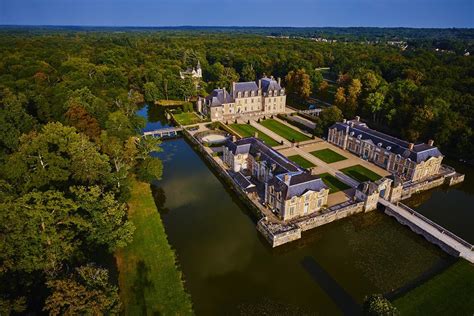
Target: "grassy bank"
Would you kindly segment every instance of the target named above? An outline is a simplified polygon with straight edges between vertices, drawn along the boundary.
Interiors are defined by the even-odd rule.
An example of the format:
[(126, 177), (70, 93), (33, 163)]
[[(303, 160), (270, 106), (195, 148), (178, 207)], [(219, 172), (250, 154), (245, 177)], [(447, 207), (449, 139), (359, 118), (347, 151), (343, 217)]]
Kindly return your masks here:
[(176, 266), (175, 255), (168, 242), (164, 227), (152, 197), (149, 184), (133, 181), (132, 194), (129, 204), (129, 218), (136, 227), (133, 242), (125, 248), (116, 253), (116, 257), (119, 274), (120, 297), (123, 303), (124, 315), (149, 315), (153, 314), (168, 315), (187, 315), (192, 314), (192, 304), (189, 295), (185, 292), (181, 273)]
[(474, 266), (465, 260), (461, 259), (443, 272), (394, 301), (394, 305), (399, 309), (401, 315), (472, 315), (474, 308)]

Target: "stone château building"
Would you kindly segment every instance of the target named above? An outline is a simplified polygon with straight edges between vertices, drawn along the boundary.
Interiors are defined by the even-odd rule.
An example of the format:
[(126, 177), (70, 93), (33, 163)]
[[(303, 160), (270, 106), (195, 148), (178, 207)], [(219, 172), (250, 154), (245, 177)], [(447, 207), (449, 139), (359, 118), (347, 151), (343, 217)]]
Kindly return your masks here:
[(199, 98), (197, 106), (198, 111), (210, 117), (211, 121), (228, 120), (232, 120), (245, 114), (250, 115), (269, 115), (286, 112), (286, 98), (285, 89), (281, 87), (281, 81), (279, 77), (276, 81), (273, 77), (268, 78), (264, 77), (258, 81), (258, 86), (256, 82), (233, 82), (231, 91), (227, 91), (225, 88), (215, 89), (205, 99)]
[(360, 118), (356, 117), (355, 119), (336, 123), (329, 128), (328, 141), (335, 145), (375, 164), (387, 170), (393, 174), (399, 177), (404, 181), (417, 181), (425, 179), (438, 174), (440, 169), (443, 156), (439, 150), (433, 144), (433, 140), (428, 141), (428, 143), (420, 143), (414, 144), (377, 131), (370, 128), (364, 123), (360, 122)]
[(320, 211), (327, 203), (329, 190), (320, 177), (313, 175), (285, 157), (256, 138), (251, 137), (235, 141), (228, 141), (223, 147), (223, 161), (230, 168), (236, 182), (244, 189), (250, 187), (249, 183), (253, 182), (264, 191), (263, 199), (266, 205), (283, 220), (288, 220)]

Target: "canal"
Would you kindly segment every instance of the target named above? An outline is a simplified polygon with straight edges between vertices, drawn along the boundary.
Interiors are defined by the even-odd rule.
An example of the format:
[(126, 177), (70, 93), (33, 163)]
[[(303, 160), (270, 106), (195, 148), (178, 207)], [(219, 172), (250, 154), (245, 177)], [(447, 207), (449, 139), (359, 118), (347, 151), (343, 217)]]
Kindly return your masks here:
[[(163, 178), (153, 185), (153, 193), (164, 222), (170, 243), (176, 251), (180, 268), (183, 272), (187, 290), (191, 295), (197, 315), (246, 314), (334, 314), (349, 313), (361, 303), (366, 295), (374, 293), (390, 293), (405, 286), (415, 284), (419, 278), (447, 266), (452, 261), (442, 251), (380, 211), (357, 215), (350, 218), (326, 225), (305, 234), (300, 241), (272, 250), (255, 229), (256, 220), (224, 185), (183, 138), (162, 142), (163, 152), (155, 154), (163, 160), (164, 168)], [(447, 191), (435, 189), (423, 198), (423, 204), (418, 209), (431, 218), (438, 216), (450, 219), (440, 208), (423, 209), (427, 202), (439, 207), (439, 202), (431, 201), (444, 193), (443, 205), (449, 206), (446, 211), (468, 219), (470, 215), (466, 215), (467, 206), (458, 212), (459, 195), (466, 194), (466, 201), (473, 205), (474, 195), (462, 186)], [(453, 230), (462, 229), (463, 225), (453, 221)], [(409, 202), (415, 207), (417, 202), (416, 198)], [(155, 120), (153, 124), (167, 124)]]

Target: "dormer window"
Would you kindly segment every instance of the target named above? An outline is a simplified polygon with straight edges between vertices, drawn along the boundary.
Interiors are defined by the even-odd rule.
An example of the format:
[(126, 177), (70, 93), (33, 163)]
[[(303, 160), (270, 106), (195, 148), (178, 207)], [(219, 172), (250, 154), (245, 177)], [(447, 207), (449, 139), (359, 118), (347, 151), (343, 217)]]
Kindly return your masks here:
[(354, 132), (350, 132), (350, 136), (353, 136), (354, 134)]
[(377, 145), (379, 147), (383, 146), (381, 145), (383, 144), (379, 142)]
[(387, 146), (386, 149), (390, 151), (391, 150), (391, 146)]
[(360, 133), (357, 137), (358, 140), (359, 138), (359, 141), (362, 137), (362, 135)]

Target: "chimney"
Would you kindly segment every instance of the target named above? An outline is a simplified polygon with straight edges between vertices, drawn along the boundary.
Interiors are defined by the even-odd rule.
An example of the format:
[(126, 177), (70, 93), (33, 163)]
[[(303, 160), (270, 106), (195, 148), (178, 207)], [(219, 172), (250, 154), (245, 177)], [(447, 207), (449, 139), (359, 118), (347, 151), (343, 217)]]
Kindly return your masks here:
[(281, 85), (281, 77), (278, 77), (278, 85), (282, 86)]
[(353, 127), (354, 127), (354, 122), (350, 122), (350, 126)]
[(356, 121), (360, 121), (360, 116), (356, 116), (355, 119)]
[(413, 150), (414, 146), (414, 143), (409, 143), (408, 149), (411, 150)]
[(259, 79), (258, 82), (258, 89), (261, 89), (261, 79)]
[(343, 119), (343, 123), (346, 124), (347, 122), (347, 120), (345, 119)]
[(235, 92), (235, 87), (236, 83), (234, 82), (232, 82), (232, 92)]
[(270, 78), (272, 79), (270, 80), (274, 80), (274, 78), (272, 74)]
[(285, 174), (283, 178), (285, 183), (285, 184), (289, 184), (290, 178), (289, 174)]
[(434, 144), (434, 140), (430, 139), (427, 144), (430, 146), (433, 146)]
[(232, 142), (234, 142), (234, 144), (237, 140), (236, 136), (234, 135), (232, 135)]

